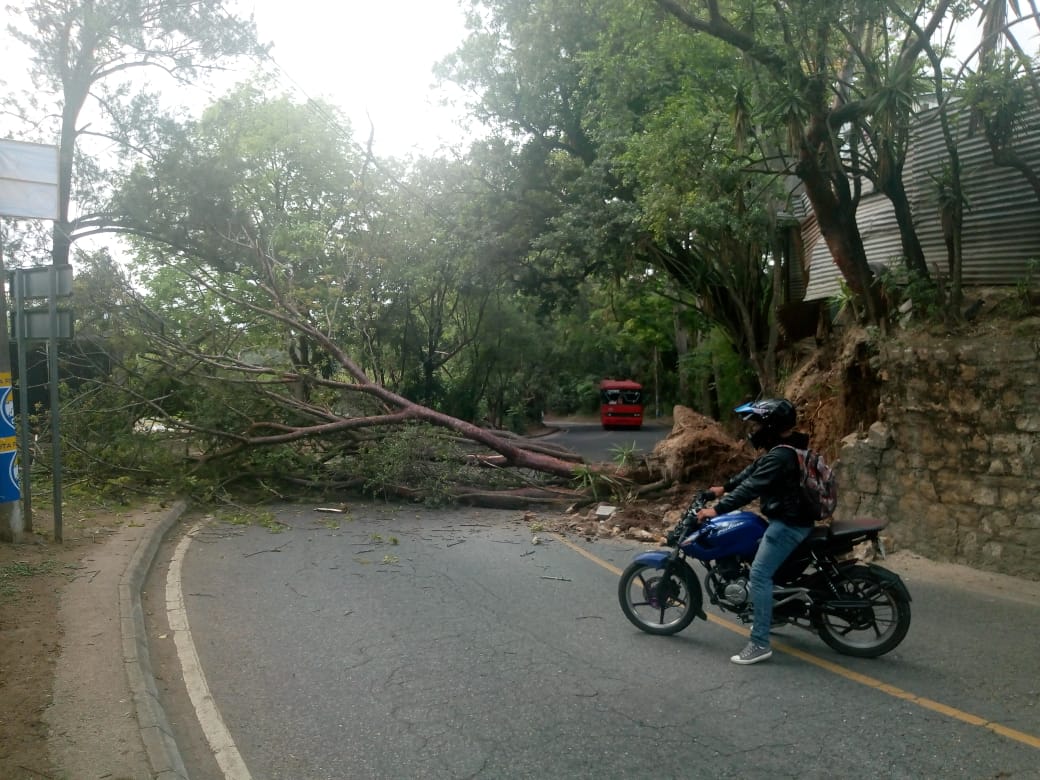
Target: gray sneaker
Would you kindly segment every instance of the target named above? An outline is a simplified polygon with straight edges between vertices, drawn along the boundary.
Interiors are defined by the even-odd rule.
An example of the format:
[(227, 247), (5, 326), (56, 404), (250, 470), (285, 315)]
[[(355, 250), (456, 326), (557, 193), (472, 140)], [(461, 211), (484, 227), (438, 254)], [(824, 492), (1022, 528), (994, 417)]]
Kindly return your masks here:
[(772, 651), (769, 646), (759, 645), (754, 642), (749, 641), (745, 648), (737, 655), (731, 657), (731, 662), (742, 665), (747, 665), (756, 663), (767, 660), (772, 657)]

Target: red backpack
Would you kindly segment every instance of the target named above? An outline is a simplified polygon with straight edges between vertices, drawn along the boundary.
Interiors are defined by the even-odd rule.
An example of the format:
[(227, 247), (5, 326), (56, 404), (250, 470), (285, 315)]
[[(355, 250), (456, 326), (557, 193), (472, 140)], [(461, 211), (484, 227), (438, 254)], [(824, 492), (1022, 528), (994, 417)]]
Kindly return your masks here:
[(833, 470), (826, 462), (821, 454), (810, 449), (799, 449), (789, 445), (779, 445), (794, 450), (798, 457), (801, 476), (800, 487), (807, 510), (814, 520), (823, 520), (833, 515), (838, 502), (837, 479)]

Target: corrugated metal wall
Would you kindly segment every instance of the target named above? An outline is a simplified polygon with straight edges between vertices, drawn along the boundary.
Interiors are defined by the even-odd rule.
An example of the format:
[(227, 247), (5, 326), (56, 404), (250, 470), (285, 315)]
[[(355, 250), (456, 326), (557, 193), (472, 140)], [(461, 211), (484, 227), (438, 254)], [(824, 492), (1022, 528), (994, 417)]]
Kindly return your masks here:
[[(1040, 260), (1040, 203), (1026, 180), (1013, 169), (994, 166), (988, 145), (981, 135), (965, 139), (966, 129), (961, 125), (959, 148), (964, 186), (969, 207), (965, 214), (963, 230), (963, 283), (968, 284), (1011, 285), (1023, 280), (1030, 260)], [(904, 178), (929, 270), (946, 273), (947, 259), (932, 176), (939, 175), (947, 157), (936, 110), (923, 115), (916, 126)], [(875, 193), (863, 196), (856, 215), (870, 264), (901, 265), (901, 247), (892, 205), (885, 196)], [(840, 292), (841, 275), (819, 233), (815, 218), (808, 218), (802, 225), (803, 242), (810, 259), (805, 300), (828, 298)], [(1040, 171), (1040, 111), (1032, 112), (1015, 148), (1030, 165)]]

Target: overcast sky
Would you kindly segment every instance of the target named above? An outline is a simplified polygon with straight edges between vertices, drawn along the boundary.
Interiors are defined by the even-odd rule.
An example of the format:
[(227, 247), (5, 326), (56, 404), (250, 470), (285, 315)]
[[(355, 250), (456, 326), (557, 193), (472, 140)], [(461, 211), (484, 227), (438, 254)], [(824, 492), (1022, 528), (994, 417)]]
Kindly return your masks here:
[[(356, 140), (367, 142), (370, 120), (374, 126), (374, 151), (380, 155), (403, 156), (412, 152), (432, 154), (443, 144), (454, 145), (464, 136), (454, 123), (455, 113), (439, 105), (440, 97), (451, 92), (433, 90), (432, 65), (457, 48), (466, 35), (460, 0), (398, 0), (394, 2), (364, 0), (226, 0), (226, 7), (233, 13), (255, 16), (260, 41), (272, 44), (271, 55), (283, 88), (301, 100), (321, 97), (340, 107), (351, 121)], [(0, 18), (0, 78), (15, 88), (28, 88), (28, 52), (6, 34), (6, 18)], [(224, 86), (199, 86), (195, 90), (164, 92), (173, 103), (187, 105), (194, 113), (213, 101), (234, 82), (249, 79), (253, 74), (245, 69)], [(0, 138), (9, 136), (7, 124), (0, 116)]]
[(231, 6), (254, 15), (260, 40), (274, 44), (270, 55), (283, 71), (286, 87), (300, 90), (312, 98), (322, 97), (337, 105), (350, 117), (357, 139), (367, 140), (369, 117), (374, 125), (376, 154), (403, 155), (411, 151), (433, 153), (441, 143), (454, 144), (462, 135), (453, 125), (451, 111), (438, 106), (440, 94), (433, 90), (432, 64), (456, 49), (465, 36), (464, 18), (458, 0), (400, 0), (393, 2), (362, 0), (242, 0)]

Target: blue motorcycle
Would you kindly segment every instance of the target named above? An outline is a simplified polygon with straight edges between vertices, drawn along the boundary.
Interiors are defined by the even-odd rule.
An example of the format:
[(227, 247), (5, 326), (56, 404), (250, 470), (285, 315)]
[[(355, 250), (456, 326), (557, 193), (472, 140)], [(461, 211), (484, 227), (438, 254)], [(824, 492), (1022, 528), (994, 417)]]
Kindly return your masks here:
[[(852, 555), (857, 544), (871, 543), (878, 558), (885, 557), (879, 534), (889, 524), (884, 520), (860, 519), (817, 526), (784, 563), (774, 577), (773, 626), (789, 624), (815, 632), (837, 652), (859, 657), (878, 657), (894, 649), (905, 638), (911, 622), (910, 595), (900, 576), (876, 564), (864, 564)], [(622, 574), (618, 592), (622, 611), (635, 626), (654, 635), (672, 635), (688, 627), (695, 618), (708, 619), (703, 608), (703, 592), (689, 560), (699, 561), (707, 571), (703, 588), (712, 604), (750, 624), (753, 615), (748, 582), (750, 567), (768, 522), (753, 511), (738, 511), (720, 515), (696, 527), (695, 513), (709, 501), (710, 491), (699, 495), (669, 537), (670, 548), (641, 552)]]

